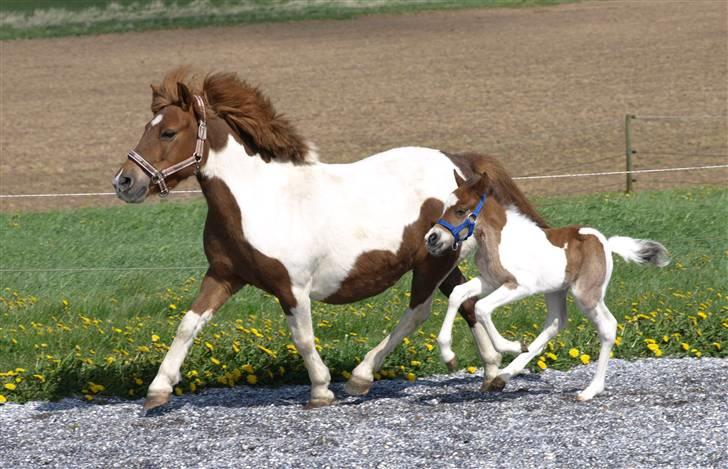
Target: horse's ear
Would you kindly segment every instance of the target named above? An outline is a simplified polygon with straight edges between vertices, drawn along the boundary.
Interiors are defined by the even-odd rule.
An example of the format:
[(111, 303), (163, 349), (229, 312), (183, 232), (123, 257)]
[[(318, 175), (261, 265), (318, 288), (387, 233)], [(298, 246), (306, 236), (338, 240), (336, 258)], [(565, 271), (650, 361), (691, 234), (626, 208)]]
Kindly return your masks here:
[(481, 173), (480, 177), (472, 189), (479, 195), (484, 194), (489, 191), (490, 187), (490, 183), (488, 175), (485, 173)]
[(457, 187), (461, 187), (465, 182), (465, 180), (458, 174), (457, 170), (454, 169), (453, 172), (457, 186)]
[(178, 82), (177, 85), (178, 89), (179, 105), (184, 111), (188, 111), (193, 103), (193, 95), (189, 89), (184, 83)]

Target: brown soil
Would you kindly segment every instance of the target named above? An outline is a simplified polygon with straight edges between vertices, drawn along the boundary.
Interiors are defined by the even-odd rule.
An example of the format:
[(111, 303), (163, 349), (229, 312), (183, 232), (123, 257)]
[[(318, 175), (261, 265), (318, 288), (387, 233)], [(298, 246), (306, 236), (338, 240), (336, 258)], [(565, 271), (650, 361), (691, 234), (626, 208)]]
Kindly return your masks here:
[[(158, 81), (166, 70), (185, 62), (203, 71), (232, 70), (264, 89), (279, 108), (296, 122), (302, 133), (319, 145), (322, 160), (332, 162), (352, 161), (391, 147), (419, 144), (453, 151), (474, 150), (499, 155), (514, 175), (527, 175), (618, 170), (624, 169), (624, 115), (631, 112), (640, 115), (724, 116), (720, 119), (638, 122), (635, 127), (636, 169), (728, 163), (728, 32), (728, 9), (725, 1), (641, 1), (637, 2), (607, 1), (528, 9), (490, 9), (364, 17), (348, 21), (304, 22), (190, 30), (178, 30), (47, 40), (1, 42), (0, 194), (111, 191), (110, 179), (150, 117), (150, 83)], [(623, 190), (624, 176), (522, 182), (528, 195)], [(726, 182), (728, 170), (718, 170), (638, 176), (636, 190), (688, 184)], [(52, 199), (0, 199), (0, 211), (51, 209), (68, 206), (121, 204), (111, 196)]]

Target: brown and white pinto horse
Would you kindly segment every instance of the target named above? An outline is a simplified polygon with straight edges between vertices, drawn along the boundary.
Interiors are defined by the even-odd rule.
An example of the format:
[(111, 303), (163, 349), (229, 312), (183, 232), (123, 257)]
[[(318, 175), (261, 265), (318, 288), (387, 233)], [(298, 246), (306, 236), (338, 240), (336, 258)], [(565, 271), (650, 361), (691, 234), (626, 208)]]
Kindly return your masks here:
[[(310, 309), (311, 299), (340, 305), (376, 295), (393, 285), (404, 273), (413, 270), (409, 307), (393, 331), (354, 369), (345, 390), (352, 394), (366, 394), (386, 356), (428, 317), (436, 288), (447, 294), (465, 280), (456, 263), (469, 252), (471, 243), (438, 257), (429, 256), (422, 238), (442, 213), (445, 200), (454, 188), (453, 169), (465, 178), (486, 171), (508, 200), (538, 223), (544, 224), (496, 159), (474, 154), (452, 155), (426, 148), (396, 148), (350, 164), (322, 164), (310, 146), (260, 91), (228, 73), (209, 74), (201, 84), (189, 78), (184, 69), (171, 71), (153, 91), (152, 116), (139, 142), (112, 181), (119, 198), (127, 202), (142, 202), (149, 194), (166, 191), (195, 173), (209, 207), (204, 230), (204, 250), (210, 264), (198, 295), (181, 322), (176, 335), (147, 393), (146, 410), (167, 403), (174, 385), (180, 380), (180, 367), (196, 334), (226, 300), (245, 285), (252, 285), (278, 297), (311, 380), (310, 406), (329, 405), (335, 398), (329, 389), (330, 375), (315, 347)], [(472, 302), (465, 301), (460, 309), (471, 328), (480, 355), (486, 366), (485, 380), (496, 377), (500, 359), (475, 317)]]
[[(670, 262), (666, 250), (660, 242), (617, 236), (607, 239), (597, 230), (585, 227), (544, 228), (539, 226), (499, 192), (499, 188), (489, 183), (487, 173), (466, 183), (455, 173), (458, 188), (449, 198), (442, 218), (426, 235), (428, 250), (433, 256), (451, 252), (453, 243), (461, 243), (461, 233), (468, 229), (467, 237), (474, 233), (477, 244), (475, 259), (480, 275), (466, 283), (456, 286), (450, 295), (448, 310), (438, 337), (442, 358), (447, 363), (455, 359), (451, 346), (452, 327), (456, 312), (463, 301), (476, 295), (484, 297), (475, 304), (476, 319), (483, 324), (496, 350), (501, 353), (520, 353), (497, 377), (484, 384), (485, 390), (501, 391), (511, 377), (521, 372), (524, 368), (566, 324), (566, 297), (570, 289), (577, 305), (598, 329), (601, 345), (596, 372), (591, 384), (576, 397), (580, 400), (588, 400), (604, 390), (607, 363), (616, 336), (617, 322), (603, 301), (612, 271), (612, 252), (628, 261), (653, 264), (661, 268)], [(543, 330), (528, 347), (502, 338), (490, 317), (496, 308), (538, 293), (545, 293), (548, 315)]]

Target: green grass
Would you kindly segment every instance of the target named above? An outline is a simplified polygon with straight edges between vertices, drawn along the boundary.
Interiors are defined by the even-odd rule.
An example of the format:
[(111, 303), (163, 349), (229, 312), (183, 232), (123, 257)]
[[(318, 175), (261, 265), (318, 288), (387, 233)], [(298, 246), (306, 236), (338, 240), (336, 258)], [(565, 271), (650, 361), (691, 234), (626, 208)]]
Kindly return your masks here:
[(309, 0), (304, 2), (293, 0), (160, 0), (153, 1), (123, 0), (67, 0), (63, 1), (43, 0), (4, 0), (0, 5), (0, 39), (12, 39), (94, 34), (173, 28), (189, 28), (250, 23), (320, 19), (347, 19), (364, 14), (395, 13), (461, 8), (551, 5), (576, 0)]
[[(0, 400), (57, 399), (68, 395), (141, 397), (152, 379), (182, 315), (195, 296), (206, 264), (202, 253), (201, 232), (206, 209), (202, 201), (55, 212), (0, 215), (0, 384)], [(608, 235), (620, 234), (661, 240), (675, 259), (669, 267), (659, 270), (615, 261), (615, 271), (606, 302), (620, 322), (620, 345), (615, 348), (614, 356), (629, 359), (654, 356), (726, 356), (728, 332), (728, 234), (724, 225), (728, 215), (728, 189), (707, 188), (640, 193), (635, 195), (603, 194), (586, 197), (536, 200), (538, 207), (553, 225), (577, 223), (595, 226)], [(306, 383), (308, 379), (290, 338), (283, 315), (274, 298), (248, 287), (226, 304), (199, 336), (184, 366), (179, 393), (255, 380), (257, 384)], [(364, 355), (393, 328), (407, 304), (409, 276), (404, 277), (393, 289), (367, 301), (345, 306), (314, 305), (314, 322), (321, 352), (335, 379), (342, 380)], [(422, 376), (443, 371), (435, 341), (447, 300), (438, 294), (432, 318), (388, 358), (378, 378)], [(593, 328), (570, 304), (570, 324), (531, 366), (566, 369), (596, 356), (599, 341)], [(542, 297), (533, 297), (496, 313), (496, 325), (509, 337), (532, 340), (546, 314)], [(479, 366), (467, 328), (461, 319), (456, 322), (454, 344), (461, 366)], [(181, 268), (176, 270), (124, 270), (136, 267)], [(101, 268), (106, 270), (44, 271), (50, 269), (80, 269)], [(473, 266), (466, 266), (469, 276), (474, 274)]]

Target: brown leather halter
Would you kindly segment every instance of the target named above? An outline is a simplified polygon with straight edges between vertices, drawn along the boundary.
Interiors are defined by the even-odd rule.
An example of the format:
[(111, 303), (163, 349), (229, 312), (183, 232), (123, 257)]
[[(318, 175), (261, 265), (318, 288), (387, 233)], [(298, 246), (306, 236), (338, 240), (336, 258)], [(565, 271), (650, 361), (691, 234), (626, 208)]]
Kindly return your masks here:
[(195, 149), (192, 156), (182, 161), (160, 171), (156, 167), (146, 160), (138, 153), (134, 150), (130, 150), (128, 154), (128, 158), (138, 165), (144, 171), (150, 176), (153, 183), (159, 185), (160, 197), (166, 197), (169, 192), (165, 179), (170, 176), (194, 164), (197, 172), (204, 152), (204, 145), (207, 135), (207, 130), (204, 100), (199, 96), (195, 94), (194, 98), (199, 108), (201, 115), (198, 125), (197, 137)]

